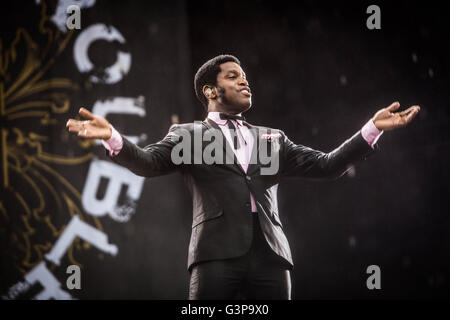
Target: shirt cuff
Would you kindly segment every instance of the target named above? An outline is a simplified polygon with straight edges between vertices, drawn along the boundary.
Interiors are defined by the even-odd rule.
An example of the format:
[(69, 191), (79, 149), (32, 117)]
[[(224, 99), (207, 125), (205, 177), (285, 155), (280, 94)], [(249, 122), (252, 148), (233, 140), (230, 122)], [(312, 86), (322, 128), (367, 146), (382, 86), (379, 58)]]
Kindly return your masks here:
[(369, 145), (373, 148), (374, 144), (378, 141), (379, 137), (382, 135), (383, 131), (378, 129), (374, 124), (373, 120), (371, 119), (365, 124), (361, 130), (361, 133), (363, 137)]
[(110, 124), (111, 132), (111, 136), (108, 140), (104, 140), (102, 139), (101, 141), (103, 145), (109, 152), (109, 156), (114, 156), (118, 154), (121, 150), (123, 146), (123, 139), (119, 132), (111, 125)]

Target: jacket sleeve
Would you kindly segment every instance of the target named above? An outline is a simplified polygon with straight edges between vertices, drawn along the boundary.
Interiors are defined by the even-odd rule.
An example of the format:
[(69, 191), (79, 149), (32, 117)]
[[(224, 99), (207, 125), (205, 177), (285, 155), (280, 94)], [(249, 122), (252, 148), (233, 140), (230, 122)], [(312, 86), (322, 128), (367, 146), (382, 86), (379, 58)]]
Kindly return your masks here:
[(154, 177), (171, 173), (180, 168), (180, 166), (173, 163), (171, 157), (172, 149), (180, 140), (180, 130), (183, 130), (177, 125), (173, 125), (169, 130), (168, 134), (159, 142), (147, 145), (146, 147), (142, 148), (131, 142), (122, 136), (123, 140), (123, 146), (119, 153), (115, 156), (109, 156), (107, 151), (107, 155), (112, 161), (127, 168), (137, 175), (148, 177)]
[(311, 178), (322, 178), (335, 179), (343, 175), (348, 169), (350, 164), (355, 163), (359, 161), (364, 160), (380, 148), (375, 144), (373, 150), (362, 136), (360, 130), (351, 137), (338, 147), (329, 153), (322, 152), (302, 145), (294, 144), (282, 131), (283, 146), (284, 150), (282, 152), (283, 161), (282, 168), (282, 175), (289, 176)]

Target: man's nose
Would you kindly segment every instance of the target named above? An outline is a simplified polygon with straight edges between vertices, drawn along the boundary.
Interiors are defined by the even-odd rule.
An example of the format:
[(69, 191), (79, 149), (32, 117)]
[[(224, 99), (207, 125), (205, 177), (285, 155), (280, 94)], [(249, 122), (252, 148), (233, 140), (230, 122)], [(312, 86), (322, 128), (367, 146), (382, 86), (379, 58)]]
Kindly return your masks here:
[(244, 78), (241, 77), (239, 80), (239, 85), (248, 86), (248, 81)]

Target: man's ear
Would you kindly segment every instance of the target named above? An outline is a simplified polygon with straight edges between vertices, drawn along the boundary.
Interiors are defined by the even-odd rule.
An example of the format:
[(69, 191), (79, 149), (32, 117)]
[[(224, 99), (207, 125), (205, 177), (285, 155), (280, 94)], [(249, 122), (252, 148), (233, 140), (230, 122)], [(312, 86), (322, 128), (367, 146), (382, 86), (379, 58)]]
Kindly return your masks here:
[(207, 97), (205, 98), (211, 99), (215, 99), (216, 97), (216, 91), (214, 87), (208, 85), (204, 85), (206, 86), (203, 86), (203, 94)]

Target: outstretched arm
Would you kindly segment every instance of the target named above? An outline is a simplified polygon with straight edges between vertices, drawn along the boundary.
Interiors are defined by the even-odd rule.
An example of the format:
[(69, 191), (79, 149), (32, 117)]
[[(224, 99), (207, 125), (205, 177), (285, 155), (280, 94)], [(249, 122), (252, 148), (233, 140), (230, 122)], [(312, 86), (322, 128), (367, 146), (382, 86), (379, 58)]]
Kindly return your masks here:
[[(331, 152), (327, 153), (309, 148), (305, 146), (295, 144), (284, 135), (284, 150), (283, 154), (284, 160), (284, 165), (283, 174), (286, 176), (294, 176), (312, 178), (336, 178), (344, 174), (350, 164), (367, 158), (373, 151), (371, 143), (359, 131)], [(402, 127), (410, 123), (420, 110), (420, 106), (413, 106), (401, 112), (395, 112), (400, 106), (399, 102), (394, 102), (388, 107), (378, 110), (371, 120), (378, 130), (390, 130)]]
[[(102, 139), (104, 145), (109, 151), (109, 156), (114, 162), (127, 168), (136, 174), (141, 176), (152, 177), (170, 173), (176, 170), (177, 166), (171, 161), (171, 154), (172, 148), (177, 144), (176, 133), (177, 126), (172, 126), (168, 135), (162, 140), (158, 142), (142, 148), (132, 143), (118, 133), (110, 124), (106, 119), (95, 115), (84, 108), (80, 108), (79, 113), (85, 120), (81, 120), (69, 119), (66, 125), (69, 131), (74, 133), (83, 138), (89, 138)], [(116, 140), (120, 139), (120, 147), (115, 149), (111, 149), (110, 140)], [(117, 136), (112, 137), (113, 133)]]

